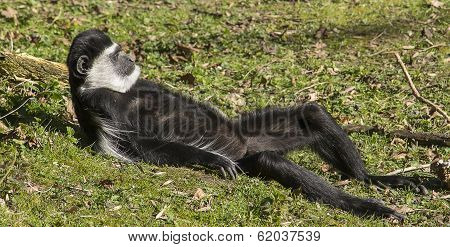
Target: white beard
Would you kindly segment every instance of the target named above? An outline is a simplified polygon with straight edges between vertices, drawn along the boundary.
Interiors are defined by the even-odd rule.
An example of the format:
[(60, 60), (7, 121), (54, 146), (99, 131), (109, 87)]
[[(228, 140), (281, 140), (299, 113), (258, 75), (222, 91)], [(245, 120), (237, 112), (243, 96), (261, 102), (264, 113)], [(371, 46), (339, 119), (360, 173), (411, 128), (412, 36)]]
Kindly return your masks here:
[(113, 53), (117, 46), (117, 44), (113, 44), (113, 45), (106, 49), (94, 62), (91, 69), (88, 71), (85, 83), (81, 88), (81, 92), (87, 89), (102, 88), (107, 88), (114, 91), (118, 92), (123, 93), (127, 92), (136, 82), (140, 75), (140, 67), (136, 65), (133, 72), (127, 76), (122, 76), (117, 73), (109, 57), (110, 54)]

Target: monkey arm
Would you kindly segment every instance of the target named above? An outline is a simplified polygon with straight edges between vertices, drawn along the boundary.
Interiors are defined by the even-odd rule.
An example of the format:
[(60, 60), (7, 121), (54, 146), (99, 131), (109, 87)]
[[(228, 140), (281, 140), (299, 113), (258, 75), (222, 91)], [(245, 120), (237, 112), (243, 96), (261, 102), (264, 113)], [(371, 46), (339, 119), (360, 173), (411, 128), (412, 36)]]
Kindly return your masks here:
[(135, 148), (140, 156), (143, 157), (144, 161), (151, 163), (164, 164), (179, 166), (183, 165), (188, 166), (196, 164), (202, 165), (208, 168), (220, 170), (219, 171), (225, 178), (227, 173), (234, 180), (238, 174), (237, 169), (239, 169), (235, 162), (224, 156), (211, 152), (206, 151), (195, 147), (180, 143), (167, 141), (156, 139), (138, 139), (135, 144)]

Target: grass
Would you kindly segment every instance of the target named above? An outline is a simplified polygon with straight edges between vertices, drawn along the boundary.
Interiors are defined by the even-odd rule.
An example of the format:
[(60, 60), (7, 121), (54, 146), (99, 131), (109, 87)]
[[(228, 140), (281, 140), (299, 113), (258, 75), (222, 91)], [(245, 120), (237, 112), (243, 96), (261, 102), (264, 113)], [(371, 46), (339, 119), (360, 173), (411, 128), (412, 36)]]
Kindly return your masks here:
[[(136, 55), (144, 76), (201, 100), (208, 100), (230, 116), (235, 116), (241, 112), (271, 105), (288, 106), (313, 99), (324, 105), (339, 122), (383, 126), (388, 129), (404, 129), (440, 133), (450, 133), (442, 117), (431, 113), (428, 107), (414, 99), (394, 55), (382, 51), (400, 51), (414, 81), (424, 97), (436, 102), (449, 112), (449, 5), (437, 9), (423, 0), (311, 1), (159, 1), (76, 1), (76, 6), (63, 2), (19, 1), (1, 1), (0, 10), (15, 9), (16, 19), (4, 12), (0, 15), (0, 44), (2, 48), (64, 63), (71, 40), (80, 31), (95, 27), (105, 30)], [(31, 101), (14, 114), (1, 120), (3, 134), (15, 129), (15, 135), (3, 135), (0, 144), (0, 226), (398, 226), (450, 226), (450, 202), (440, 198), (449, 192), (437, 190), (423, 197), (405, 189), (379, 192), (353, 180), (342, 188), (352, 194), (380, 199), (407, 212), (408, 218), (404, 223), (375, 218), (363, 218), (320, 204), (310, 202), (275, 183), (242, 176), (236, 181), (224, 180), (212, 172), (182, 168), (160, 167), (149, 164), (129, 165), (92, 152), (89, 147), (81, 147), (78, 127), (67, 120), (66, 100), (70, 92), (56, 82), (18, 83), (11, 76), (1, 75), (0, 80), (0, 117), (17, 106), (28, 96), (35, 96), (36, 100)], [(438, 155), (448, 160), (450, 149), (441, 147), (426, 147), (377, 135), (352, 134), (352, 139), (361, 151), (369, 172), (383, 174), (396, 169), (428, 163)], [(290, 158), (335, 183), (340, 179), (336, 173), (323, 171), (324, 163), (308, 150), (291, 153)], [(192, 198), (198, 187), (207, 195), (199, 200)], [(195, 51), (183, 49), (179, 44), (195, 47)], [(183, 80), (187, 74), (194, 76), (195, 81)], [(448, 45), (429, 49), (431, 43)], [(314, 84), (319, 84), (308, 90), (301, 89)], [(165, 208), (161, 218), (155, 217)], [(410, 174), (424, 174), (419, 171)]]

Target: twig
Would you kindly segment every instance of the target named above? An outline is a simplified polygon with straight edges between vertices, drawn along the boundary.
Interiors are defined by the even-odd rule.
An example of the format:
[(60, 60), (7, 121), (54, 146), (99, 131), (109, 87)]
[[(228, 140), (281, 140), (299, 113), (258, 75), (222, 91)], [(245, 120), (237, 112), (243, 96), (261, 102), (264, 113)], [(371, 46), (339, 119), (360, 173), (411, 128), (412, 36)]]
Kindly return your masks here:
[(396, 175), (402, 173), (404, 173), (417, 170), (428, 168), (432, 165), (430, 164), (424, 164), (426, 165), (417, 166), (417, 167), (415, 166), (399, 169), (386, 174), (387, 175)]
[(423, 52), (427, 51), (431, 49), (443, 46), (446, 46), (446, 44), (442, 43), (434, 45), (433, 45), (427, 48), (420, 50)]
[(450, 124), (450, 118), (447, 113), (443, 110), (437, 105), (429, 100), (421, 96), (419, 92), (412, 81), (411, 77), (407, 69), (400, 56), (396, 51), (394, 54), (396, 57), (398, 62), (399, 62), (406, 77), (409, 85), (412, 91), (414, 96), (419, 100), (423, 102), (436, 109), (436, 111), (446, 118), (448, 124), (449, 122)]
[(58, 20), (59, 20), (62, 14), (62, 8), (60, 8), (58, 15), (54, 18), (50, 25), (52, 25)]
[(86, 193), (87, 195), (91, 195), (92, 193), (92, 191), (86, 189), (70, 186), (66, 186), (66, 189), (68, 189), (77, 191)]
[(315, 87), (323, 84), (325, 84), (328, 82), (320, 82), (322, 83), (317, 83), (303, 88), (295, 92), (297, 93), (302, 92)]
[(20, 77), (18, 77), (15, 75), (13, 75), (14, 80), (18, 82), (21, 82), (17, 84), (12, 87), (15, 88), (23, 84), (24, 83), (28, 82), (32, 84), (33, 85), (38, 84), (38, 83), (29, 79), (24, 78)]
[(383, 30), (382, 32), (372, 39), (369, 43), (371, 43), (378, 39), (379, 38), (384, 34), (386, 30)]
[(267, 63), (260, 66), (256, 66), (251, 69), (243, 76), (242, 81), (245, 81), (250, 74), (251, 73), (257, 70), (257, 74), (258, 73), (263, 69), (272, 64), (276, 62), (278, 62), (278, 60), (276, 59), (273, 60)]
[(32, 99), (34, 99), (34, 97), (29, 97), (31, 98), (27, 98), (24, 102), (14, 109), (6, 114), (2, 116), (0, 116), (0, 120), (12, 114), (17, 111), (21, 108)]
[(426, 39), (425, 38), (425, 42), (426, 42), (432, 46), (434, 46), (434, 45), (430, 40)]
[(13, 39), (11, 34), (9, 35), (10, 41), (10, 51), (13, 52), (14, 50), (14, 44)]
[(368, 57), (372, 57), (380, 54), (383, 53), (387, 52), (389, 50), (386, 48), (384, 49), (383, 49), (379, 51), (372, 54), (369, 54)]
[(354, 125), (347, 125), (342, 128), (349, 133), (366, 133), (370, 134), (375, 133), (388, 136), (394, 138), (394, 137), (408, 140), (412, 140), (416, 141), (420, 144), (429, 146), (432, 145), (437, 145), (446, 147), (450, 147), (450, 136), (445, 134), (430, 133), (422, 132), (412, 132), (405, 130), (398, 130), (388, 131), (380, 127), (376, 126)]

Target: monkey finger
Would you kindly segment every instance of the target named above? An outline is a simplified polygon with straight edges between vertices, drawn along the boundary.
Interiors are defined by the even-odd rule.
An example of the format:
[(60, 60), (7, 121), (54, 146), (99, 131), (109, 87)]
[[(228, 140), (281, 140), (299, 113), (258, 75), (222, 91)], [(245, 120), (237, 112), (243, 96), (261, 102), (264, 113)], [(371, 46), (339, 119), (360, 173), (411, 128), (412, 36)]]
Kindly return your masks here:
[(382, 190), (390, 189), (388, 188), (390, 187), (386, 185), (379, 181), (376, 181), (374, 185), (378, 187)]
[(227, 178), (226, 173), (223, 167), (220, 167), (219, 170), (223, 178)]
[(232, 168), (234, 174), (237, 179), (238, 175), (238, 172), (236, 168), (238, 167), (236, 166), (235, 164)]
[(239, 165), (236, 165), (237, 170), (242, 173), (245, 174), (245, 173)]
[(230, 175), (232, 180), (235, 180), (236, 178), (235, 173), (234, 175), (233, 171), (231, 167), (227, 167), (228, 174)]
[(395, 213), (390, 214), (390, 217), (397, 220), (401, 222), (405, 222), (404, 221), (406, 218), (407, 217), (397, 212), (393, 212)]
[(427, 195), (428, 193), (428, 191), (426, 187), (422, 185), (419, 185), (418, 187), (422, 195)]
[(422, 195), (422, 190), (413, 182), (409, 180), (405, 179), (403, 181), (399, 182), (398, 186), (408, 187), (415, 191), (417, 193), (421, 193)]

